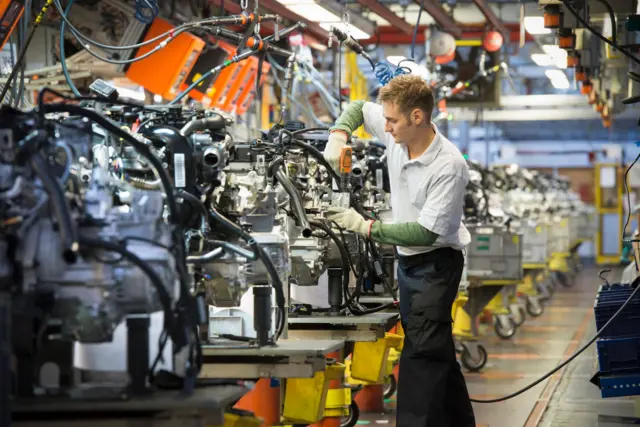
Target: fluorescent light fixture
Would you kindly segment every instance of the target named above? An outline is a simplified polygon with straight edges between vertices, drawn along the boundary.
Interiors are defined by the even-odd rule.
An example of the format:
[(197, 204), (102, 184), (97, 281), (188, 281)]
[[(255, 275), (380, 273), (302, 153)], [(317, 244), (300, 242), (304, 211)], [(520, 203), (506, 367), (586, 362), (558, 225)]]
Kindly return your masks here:
[(538, 66), (545, 67), (551, 66), (555, 63), (553, 59), (550, 55), (546, 54), (531, 54), (531, 58)]
[(360, 15), (352, 14), (350, 17), (350, 22), (347, 28), (341, 17), (342, 13), (342, 6), (334, 0), (276, 0), (280, 3), (285, 6), (290, 10), (306, 20), (317, 23), (324, 29), (328, 31), (333, 26), (349, 34), (355, 39), (365, 39), (370, 38), (373, 33), (375, 28), (373, 23)]
[(545, 72), (546, 76), (550, 79), (552, 85), (557, 89), (569, 89), (570, 85), (569, 81), (565, 73), (561, 70), (554, 69), (552, 70), (546, 70)]
[[(556, 45), (543, 45), (542, 48), (545, 53), (551, 57), (552, 61), (550, 65), (554, 65), (558, 68), (563, 69), (567, 69), (567, 60), (568, 54), (566, 50), (561, 48)], [(533, 60), (533, 54), (532, 57)]]
[(323, 7), (314, 3), (309, 4), (297, 4), (287, 5), (288, 9), (306, 19), (312, 22), (316, 22), (321, 23), (327, 22), (336, 23), (341, 21), (340, 17), (339, 17)]
[(544, 17), (540, 16), (528, 16), (524, 18), (524, 23), (525, 29), (529, 34), (536, 35), (551, 34), (551, 29), (544, 28)]
[(320, 22), (319, 26), (326, 30), (330, 30), (333, 26), (352, 36), (355, 40), (362, 39), (366, 39), (370, 38), (370, 35), (356, 27), (352, 25), (347, 26), (342, 22)]

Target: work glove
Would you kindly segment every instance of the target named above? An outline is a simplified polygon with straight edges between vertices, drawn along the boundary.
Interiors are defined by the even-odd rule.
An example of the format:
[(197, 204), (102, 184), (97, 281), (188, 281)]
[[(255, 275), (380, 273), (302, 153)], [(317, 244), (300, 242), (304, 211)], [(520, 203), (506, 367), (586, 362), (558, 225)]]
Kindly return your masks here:
[(334, 131), (330, 133), (326, 146), (324, 150), (324, 158), (335, 171), (338, 172), (340, 160), (342, 149), (346, 146), (347, 142), (347, 134), (342, 131)]
[(336, 223), (340, 228), (360, 234), (369, 238), (371, 227), (374, 221), (366, 219), (352, 208), (349, 209), (337, 207), (330, 207), (328, 211), (327, 219)]

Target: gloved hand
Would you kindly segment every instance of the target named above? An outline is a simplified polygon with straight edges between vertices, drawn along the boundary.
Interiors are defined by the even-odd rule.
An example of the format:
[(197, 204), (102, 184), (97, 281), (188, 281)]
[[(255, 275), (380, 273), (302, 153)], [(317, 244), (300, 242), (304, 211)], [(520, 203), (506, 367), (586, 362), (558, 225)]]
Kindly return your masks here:
[(371, 226), (374, 221), (366, 219), (352, 208), (349, 209), (337, 207), (331, 207), (328, 210), (327, 220), (335, 221), (335, 223), (340, 227), (349, 231), (355, 232), (369, 238)]
[(340, 158), (342, 150), (346, 145), (347, 141), (347, 134), (342, 131), (334, 131), (330, 133), (326, 146), (324, 150), (324, 157), (333, 169), (337, 172), (339, 167)]

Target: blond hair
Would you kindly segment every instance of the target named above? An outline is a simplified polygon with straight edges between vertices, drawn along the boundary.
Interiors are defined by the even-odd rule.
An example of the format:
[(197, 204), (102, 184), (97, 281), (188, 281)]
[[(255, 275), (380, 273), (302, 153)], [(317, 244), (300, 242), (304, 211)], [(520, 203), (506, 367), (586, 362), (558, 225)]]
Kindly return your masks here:
[(408, 115), (413, 110), (417, 108), (423, 111), (430, 120), (434, 106), (434, 97), (431, 88), (427, 82), (419, 76), (411, 75), (402, 75), (394, 78), (385, 86), (380, 89), (378, 97), (378, 102), (389, 102), (397, 105), (401, 112)]

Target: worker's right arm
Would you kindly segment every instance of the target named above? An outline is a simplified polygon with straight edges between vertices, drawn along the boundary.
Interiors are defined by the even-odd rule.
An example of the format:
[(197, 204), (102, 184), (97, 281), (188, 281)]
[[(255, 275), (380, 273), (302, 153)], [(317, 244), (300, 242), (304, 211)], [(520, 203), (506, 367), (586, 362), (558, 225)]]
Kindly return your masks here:
[(367, 132), (373, 134), (381, 141), (386, 144), (386, 139), (384, 135), (384, 117), (382, 113), (382, 107), (374, 103), (363, 101), (353, 101), (347, 106), (342, 114), (337, 120), (334, 126), (330, 128), (330, 133), (328, 141), (324, 151), (324, 156), (334, 169), (338, 168), (341, 151), (351, 134), (363, 124)]

